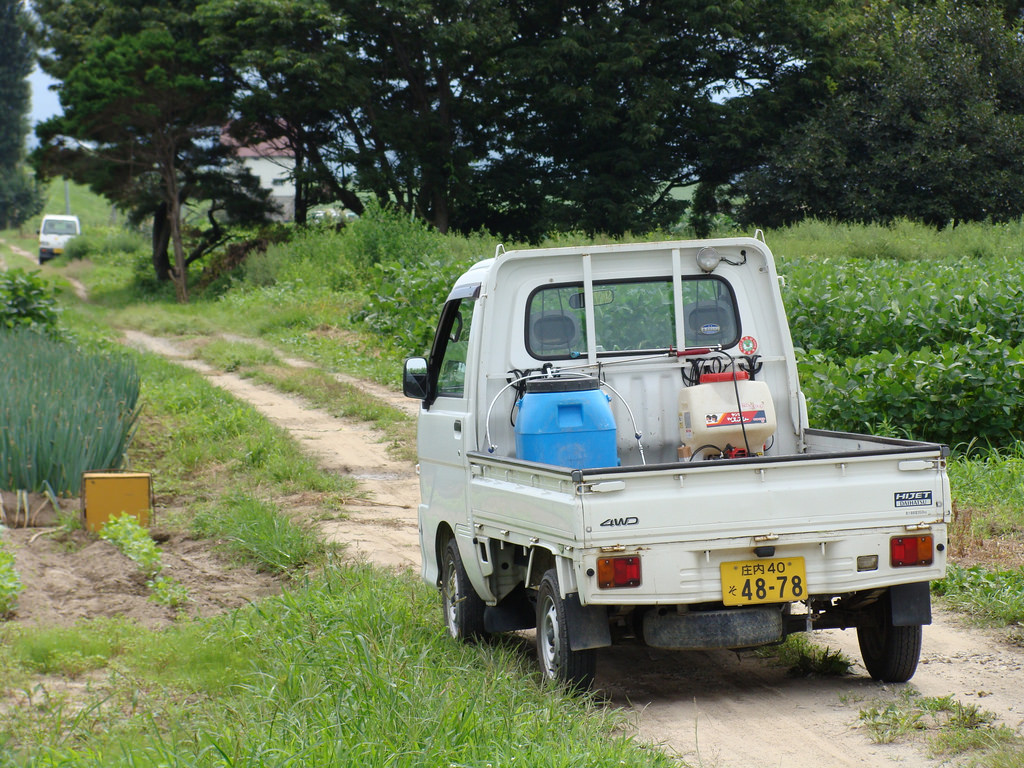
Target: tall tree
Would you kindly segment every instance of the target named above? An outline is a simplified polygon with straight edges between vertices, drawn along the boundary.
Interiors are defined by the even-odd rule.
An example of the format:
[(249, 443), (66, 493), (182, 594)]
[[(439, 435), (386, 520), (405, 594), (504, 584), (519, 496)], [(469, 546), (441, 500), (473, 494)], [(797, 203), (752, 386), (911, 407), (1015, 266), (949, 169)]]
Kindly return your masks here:
[(352, 184), (375, 195), (383, 205), (396, 205), (429, 221), (443, 231), (459, 220), (458, 210), (478, 172), (478, 165), (497, 141), (497, 127), (503, 104), (495, 60), (504, 42), (515, 36), (500, 0), (317, 0), (300, 4), (291, 0), (207, 0), (201, 11), (209, 33), (207, 44), (230, 59), (238, 83), (236, 127), (243, 132), (252, 124), (260, 135), (285, 137), (297, 154), (297, 181), (308, 181), (310, 190), (320, 187), (358, 212), (363, 205)]
[(848, 221), (890, 221), (901, 216), (940, 226), (964, 220), (1008, 220), (1024, 214), (1024, 48), (1020, 45), (1021, 22), (1006, 23), (999, 5), (943, 0), (901, 6), (882, 1), (864, 9), (845, 48), (862, 56), (860, 65), (848, 69), (814, 111), (791, 127), (762, 164), (742, 178), (737, 189), (744, 197), (742, 218), (758, 225), (775, 226), (810, 216)]
[(336, 108), (338, 97), (347, 98), (351, 83), (347, 78), (348, 59), (353, 58), (344, 41), (347, 18), (331, 10), (326, 0), (299, 2), (276, 0), (209, 0), (197, 9), (206, 36), (202, 43), (210, 55), (221, 60), (232, 85), (234, 97), (230, 130), (235, 140), (247, 145), (268, 141), (284, 144), (294, 152), (295, 221), (305, 223), (308, 206), (337, 199), (359, 214), (364, 208), (333, 149), (339, 129)]
[[(230, 58), (238, 84), (239, 127), (252, 120), (266, 135), (285, 134), (317, 182), (327, 179), (334, 193), (356, 208), (362, 205), (350, 190), (350, 182), (445, 229), (486, 229), (515, 236), (538, 237), (552, 229), (578, 228), (619, 233), (674, 222), (682, 207), (671, 191), (711, 176), (724, 177), (754, 156), (743, 144), (767, 141), (766, 105), (790, 104), (819, 57), (813, 30), (826, 24), (808, 11), (827, 0), (745, 0), (712, 7), (701, 1), (512, 3), (507, 0), (240, 0), (207, 0), (201, 10), (211, 47)], [(766, 90), (781, 94), (774, 102), (760, 97)]]
[[(786, 0), (709, 4), (700, 0), (668, 0), (658, 3), (559, 2), (517, 5), (517, 39), (506, 55), (511, 95), (507, 108), (510, 139), (488, 178), (496, 187), (488, 195), (522, 220), (533, 220), (535, 228), (526, 234), (534, 237), (548, 230), (573, 228), (618, 233), (673, 224), (683, 207), (673, 192), (747, 163), (770, 134), (771, 121), (759, 118), (770, 104), (799, 102), (800, 88), (814, 88), (823, 20), (810, 12), (817, 3)], [(502, 176), (523, 167), (525, 195), (503, 186)]]
[[(217, 192), (212, 208), (244, 209), (246, 216), (262, 215), (267, 197), (257, 189), (255, 182), (232, 165), (231, 149), (220, 141), (223, 125), (228, 121), (231, 87), (219, 73), (217, 62), (200, 47), (201, 29), (194, 16), (195, 4), (153, 5), (137, 0), (98, 2), (94, 0), (39, 0), (37, 9), (44, 24), (45, 41), (51, 52), (43, 60), (45, 69), (62, 81), (60, 92), (64, 113), (36, 128), (43, 145), (37, 153), (37, 166), (44, 172), (57, 167), (139, 214), (150, 212), (154, 217), (154, 265), (158, 279), (171, 276), (179, 301), (188, 301), (188, 267), (218, 235), (219, 225), (214, 216), (199, 249), (187, 255), (182, 230), (182, 209), (187, 201)], [(240, 183), (230, 186), (220, 180), (233, 175)], [(169, 243), (174, 261), (166, 258)]]
[(28, 79), (33, 66), (35, 50), (29, 36), (30, 20), (23, 0), (0, 0), (0, 103), (3, 107), (0, 111), (0, 228), (19, 226), (42, 209), (43, 201), (42, 191), (34, 178), (27, 174), (23, 165), (31, 97)]
[(31, 104), (30, 87), (27, 79), (32, 70), (35, 51), (28, 34), (29, 19), (22, 0), (0, 0), (0, 104), (4, 105), (0, 112), (0, 167), (10, 168), (19, 164), (24, 158), (25, 140), (28, 130), (27, 116)]

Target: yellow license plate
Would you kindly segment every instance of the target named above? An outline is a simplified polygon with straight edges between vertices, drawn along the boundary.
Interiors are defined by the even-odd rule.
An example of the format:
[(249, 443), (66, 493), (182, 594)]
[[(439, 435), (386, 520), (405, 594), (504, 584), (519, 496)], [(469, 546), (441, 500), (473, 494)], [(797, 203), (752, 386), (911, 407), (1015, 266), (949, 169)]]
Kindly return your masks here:
[(805, 599), (807, 591), (804, 557), (781, 558), (725, 562), (720, 565), (723, 601), (724, 605), (747, 605), (796, 601)]

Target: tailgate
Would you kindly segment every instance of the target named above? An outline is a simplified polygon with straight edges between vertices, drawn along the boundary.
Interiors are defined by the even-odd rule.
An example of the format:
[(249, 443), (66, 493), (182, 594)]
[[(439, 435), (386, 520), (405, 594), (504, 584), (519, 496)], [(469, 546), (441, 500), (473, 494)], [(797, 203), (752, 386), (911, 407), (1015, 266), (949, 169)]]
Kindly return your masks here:
[[(580, 485), (585, 540), (578, 575), (582, 603), (629, 604), (690, 604), (726, 600), (725, 572), (780, 560), (787, 569), (797, 563), (802, 587), (800, 596), (786, 594), (787, 599), (837, 595), (855, 591), (940, 578), (945, 572), (946, 529), (951, 509), (943, 459), (932, 450), (915, 454), (881, 455), (861, 454), (779, 461), (703, 462), (695, 466), (671, 465), (630, 472), (621, 470), (583, 476)], [(598, 570), (598, 558), (637, 555), (642, 569), (641, 583), (636, 587), (603, 589), (588, 575)], [(890, 539), (923, 534), (933, 536), (934, 560), (929, 566), (893, 567), (890, 563)]]
[(950, 512), (943, 460), (932, 451), (918, 454), (880, 455), (866, 454), (781, 461), (727, 462), (710, 461), (600, 474), (584, 474), (581, 483), (586, 547), (805, 533), (947, 522)]

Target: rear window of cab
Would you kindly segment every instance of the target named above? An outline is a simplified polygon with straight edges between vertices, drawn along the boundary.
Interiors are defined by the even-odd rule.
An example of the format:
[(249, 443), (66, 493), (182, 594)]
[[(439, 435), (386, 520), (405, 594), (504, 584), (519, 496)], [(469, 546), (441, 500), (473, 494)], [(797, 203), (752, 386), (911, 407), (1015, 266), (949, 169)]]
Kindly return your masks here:
[[(598, 356), (622, 356), (638, 352), (669, 350), (676, 346), (676, 321), (672, 279), (664, 278), (594, 283), (593, 308), (595, 344)], [(546, 285), (534, 290), (528, 298), (526, 310), (526, 347), (533, 358), (541, 360), (575, 359), (587, 356), (586, 296), (582, 282)], [(728, 282), (717, 276), (708, 275), (682, 278), (684, 339), (687, 347), (719, 345), (726, 349), (736, 344), (740, 336), (740, 323), (734, 294)]]

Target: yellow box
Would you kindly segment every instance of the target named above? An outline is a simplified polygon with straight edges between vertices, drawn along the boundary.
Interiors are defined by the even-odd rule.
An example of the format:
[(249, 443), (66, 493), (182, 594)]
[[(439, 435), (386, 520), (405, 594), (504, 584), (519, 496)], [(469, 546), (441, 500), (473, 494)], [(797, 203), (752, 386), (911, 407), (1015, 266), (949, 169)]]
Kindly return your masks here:
[(86, 529), (92, 532), (98, 532), (104, 523), (111, 518), (126, 513), (137, 517), (141, 526), (149, 526), (152, 504), (152, 494), (151, 477), (149, 473), (104, 471), (82, 473), (82, 499), (83, 521)]

